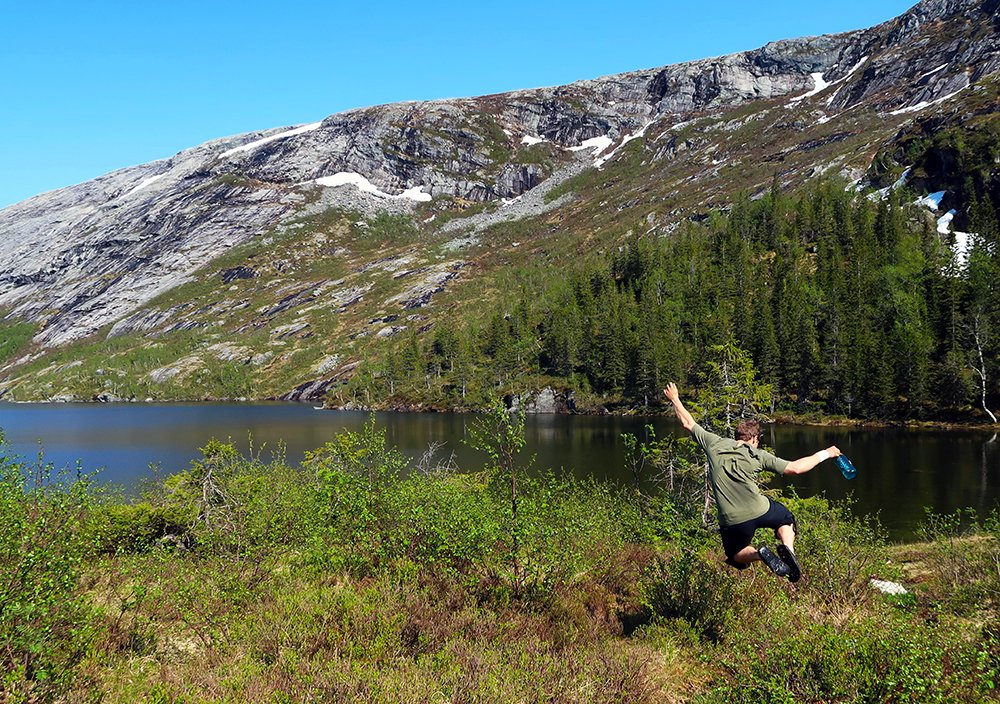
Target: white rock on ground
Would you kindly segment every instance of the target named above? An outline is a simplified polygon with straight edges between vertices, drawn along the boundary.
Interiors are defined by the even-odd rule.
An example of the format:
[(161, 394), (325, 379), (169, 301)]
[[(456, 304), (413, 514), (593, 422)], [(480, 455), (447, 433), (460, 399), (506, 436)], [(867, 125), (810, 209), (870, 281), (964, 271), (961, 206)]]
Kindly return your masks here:
[(895, 595), (901, 595), (909, 593), (903, 585), (895, 582), (875, 579), (874, 578), (870, 580), (870, 585), (874, 588), (886, 594)]

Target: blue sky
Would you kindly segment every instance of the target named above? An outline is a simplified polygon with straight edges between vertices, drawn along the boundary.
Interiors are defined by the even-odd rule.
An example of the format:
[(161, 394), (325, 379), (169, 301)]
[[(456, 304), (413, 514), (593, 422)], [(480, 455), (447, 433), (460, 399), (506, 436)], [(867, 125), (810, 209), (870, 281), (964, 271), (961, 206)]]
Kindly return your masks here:
[(902, 13), (917, 0), (839, 0), (835, 3), (774, 0), (764, 3), (718, 0), (709, 4), (660, 0), (505, 2), (302, 1), (281, 3), (171, 0), (151, 2), (0, 0), (0, 77), (4, 102), (0, 117), (0, 208), (50, 189), (78, 183), (122, 167), (163, 158), (211, 139), (261, 129), (316, 121), (341, 110), (397, 101), (469, 96), (550, 85), (751, 49), (773, 40), (869, 27)]

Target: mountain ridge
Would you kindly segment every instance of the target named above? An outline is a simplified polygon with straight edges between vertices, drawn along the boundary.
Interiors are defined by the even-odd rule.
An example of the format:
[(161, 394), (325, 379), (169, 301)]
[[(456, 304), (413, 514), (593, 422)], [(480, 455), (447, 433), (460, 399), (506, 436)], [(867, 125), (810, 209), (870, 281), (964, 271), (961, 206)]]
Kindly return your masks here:
[[(159, 298), (193, 280), (223, 254), (255, 241), (284, 236), (301, 221), (331, 212), (351, 213), (348, 240), (357, 235), (355, 224), (394, 216), (425, 238), (441, 237), (446, 266), (423, 277), (408, 300), (431, 299), (466, 278), (468, 257), (451, 256), (476, 244), (490, 228), (513, 219), (543, 218), (555, 212), (571, 222), (580, 208), (564, 184), (602, 170), (638, 144), (665, 181), (677, 173), (677, 187), (647, 202), (659, 232), (726, 203), (738, 188), (762, 193), (774, 177), (791, 188), (815, 173), (841, 173), (852, 181), (870, 173), (875, 154), (929, 109), (941, 109), (1000, 69), (995, 0), (925, 0), (897, 18), (864, 30), (773, 42), (755, 50), (554, 86), (467, 98), (407, 102), (347, 110), (317, 122), (211, 140), (161, 160), (117, 170), (93, 180), (40, 195), (0, 210), (0, 309), (7, 319), (37, 323), (32, 343), (1, 367), (0, 373), (16, 379), (17, 371), (54, 350), (99, 334), (151, 333), (184, 323), (148, 309)], [(407, 291), (395, 291), (371, 311), (373, 317)], [(137, 329), (128, 325), (134, 317), (146, 321)]]

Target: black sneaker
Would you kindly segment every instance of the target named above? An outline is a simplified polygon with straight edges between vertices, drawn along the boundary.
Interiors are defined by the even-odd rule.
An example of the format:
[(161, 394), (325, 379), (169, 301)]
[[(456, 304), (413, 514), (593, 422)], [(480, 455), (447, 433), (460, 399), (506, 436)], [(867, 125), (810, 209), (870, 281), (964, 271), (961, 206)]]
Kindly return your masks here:
[(801, 569), (793, 552), (788, 547), (783, 544), (779, 544), (776, 549), (778, 555), (781, 559), (789, 568), (788, 578), (790, 582), (798, 582), (801, 576)]
[(780, 577), (785, 577), (789, 575), (790, 569), (787, 564), (766, 546), (759, 546), (758, 553), (761, 559), (773, 573)]

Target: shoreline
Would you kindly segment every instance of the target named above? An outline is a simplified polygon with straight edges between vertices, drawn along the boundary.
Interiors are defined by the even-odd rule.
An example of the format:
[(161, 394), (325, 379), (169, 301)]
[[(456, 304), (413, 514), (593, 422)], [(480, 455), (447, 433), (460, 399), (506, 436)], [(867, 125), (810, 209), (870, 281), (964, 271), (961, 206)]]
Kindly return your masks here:
[[(315, 405), (317, 400), (291, 400), (276, 398), (253, 399), (249, 398), (147, 399), (84, 399), (59, 396), (40, 400), (12, 400), (0, 398), (0, 404), (28, 406), (91, 405), (95, 406), (118, 405), (209, 405), (228, 404), (241, 405), (274, 404), (311, 405), (317, 411), (379, 412), (396, 413), (437, 413), (472, 414), (483, 413), (485, 409), (470, 407), (442, 407), (434, 404), (412, 403), (386, 403), (367, 405)], [(813, 415), (800, 415), (784, 410), (763, 417), (764, 423), (822, 427), (853, 427), (861, 429), (893, 429), (917, 431), (967, 431), (1000, 434), (1000, 424), (974, 421), (897, 419), (858, 419), (841, 416), (817, 417)], [(576, 408), (551, 412), (526, 411), (527, 415), (591, 416), (664, 418), (674, 414), (650, 408), (630, 408), (610, 410), (602, 406), (597, 408)]]

